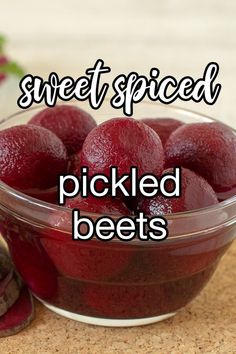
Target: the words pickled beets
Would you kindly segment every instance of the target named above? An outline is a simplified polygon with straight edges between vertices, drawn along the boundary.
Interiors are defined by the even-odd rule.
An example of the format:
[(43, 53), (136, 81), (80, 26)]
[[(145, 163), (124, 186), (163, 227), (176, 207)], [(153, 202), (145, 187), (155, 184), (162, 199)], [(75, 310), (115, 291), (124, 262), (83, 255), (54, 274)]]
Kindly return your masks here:
[[(59, 184), (58, 188), (59, 192), (59, 196), (58, 204), (64, 206), (67, 199), (74, 198), (79, 195), (83, 198), (87, 198), (90, 196), (97, 198), (103, 198), (107, 196), (113, 198), (118, 197), (133, 198), (141, 195), (146, 198), (154, 197), (160, 195), (166, 198), (177, 198), (181, 196), (181, 167), (173, 168), (173, 172), (164, 174), (159, 178), (152, 174), (147, 174), (139, 176), (137, 167), (130, 167), (130, 173), (119, 175), (117, 167), (111, 166), (109, 176), (102, 174), (97, 174), (90, 176), (88, 167), (81, 167), (80, 177), (72, 175), (63, 175), (59, 176)], [(122, 241), (130, 241), (136, 238), (143, 241), (153, 240), (154, 241), (162, 241), (168, 237), (168, 222), (163, 216), (147, 216), (142, 212), (138, 212), (136, 215), (116, 217), (118, 216), (107, 216), (101, 215), (98, 219), (94, 214), (86, 215), (81, 215), (80, 209), (73, 209), (72, 213), (73, 237), (74, 240), (89, 240), (95, 236), (100, 240), (105, 241), (112, 240), (115, 236)], [(68, 191), (68, 184), (74, 187)]]
[[(221, 90), (221, 85), (215, 81), (219, 72), (219, 66), (216, 62), (211, 62), (204, 68), (202, 78), (194, 79), (190, 76), (185, 76), (178, 80), (170, 75), (160, 78), (160, 70), (157, 68), (151, 68), (149, 77), (132, 72), (127, 75), (123, 74), (118, 75), (112, 82), (112, 87), (114, 94), (110, 101), (112, 107), (116, 109), (122, 109), (126, 116), (131, 116), (133, 113), (133, 108), (134, 104), (141, 102), (144, 98), (168, 104), (172, 103), (176, 100), (189, 101), (199, 102), (203, 101), (207, 104), (212, 105), (216, 102)], [(109, 83), (101, 83), (101, 79), (107, 74), (111, 72), (111, 68), (104, 65), (103, 60), (98, 59), (93, 67), (89, 68), (85, 71), (85, 75), (75, 79), (69, 76), (64, 77), (60, 79), (56, 73), (52, 72), (49, 76), (47, 82), (38, 76), (33, 76), (29, 74), (23, 77), (20, 83), (20, 87), (22, 94), (18, 100), (18, 106), (24, 109), (28, 108), (34, 103), (39, 103), (44, 102), (47, 106), (52, 107), (56, 105), (58, 99), (65, 101), (76, 99), (80, 101), (88, 100), (90, 105), (94, 109), (98, 109), (102, 104), (105, 98), (109, 88)]]

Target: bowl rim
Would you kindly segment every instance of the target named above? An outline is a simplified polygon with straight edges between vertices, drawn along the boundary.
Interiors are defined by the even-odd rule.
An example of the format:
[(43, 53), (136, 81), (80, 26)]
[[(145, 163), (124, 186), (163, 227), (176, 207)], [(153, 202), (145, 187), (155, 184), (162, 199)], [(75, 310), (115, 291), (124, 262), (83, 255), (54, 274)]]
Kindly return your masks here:
[[(35, 206), (53, 211), (62, 212), (67, 212), (73, 210), (59, 205), (54, 204), (32, 197), (9, 186), (0, 180), (0, 191), (28, 203), (33, 206)], [(229, 207), (232, 205), (236, 204), (236, 195), (235, 195), (223, 201), (222, 201), (217, 204), (202, 208), (193, 210), (175, 213), (161, 215), (168, 220), (172, 220), (181, 219), (185, 217), (205, 215), (218, 211), (225, 207)], [(174, 112), (181, 113), (185, 114), (185, 116), (189, 115), (193, 115), (200, 118), (207, 119), (211, 121), (220, 122), (220, 121), (208, 115), (190, 109), (182, 108), (178, 106), (174, 105), (166, 105), (159, 103), (154, 104), (159, 107), (165, 108), (165, 107)], [(0, 126), (9, 120), (18, 116), (24, 114), (24, 112), (29, 112), (43, 108), (47, 107), (45, 105), (38, 104), (30, 108), (24, 110), (18, 111), (0, 120)], [(78, 100), (72, 100), (68, 102), (62, 102), (58, 101), (57, 105), (61, 104), (66, 105), (76, 103), (78, 104)], [(98, 217), (104, 214), (94, 213), (84, 211), (85, 214), (92, 217)], [(153, 106), (154, 103), (149, 101), (145, 100), (141, 103)], [(124, 215), (112, 215), (113, 218), (119, 218)], [(222, 123), (231, 128), (236, 134), (236, 130), (232, 127), (224, 123)], [(109, 97), (104, 100), (109, 102)], [(54, 187), (47, 190), (49, 191), (57, 187)], [(173, 239), (176, 237), (170, 237)], [(176, 236), (177, 238), (181, 236)]]

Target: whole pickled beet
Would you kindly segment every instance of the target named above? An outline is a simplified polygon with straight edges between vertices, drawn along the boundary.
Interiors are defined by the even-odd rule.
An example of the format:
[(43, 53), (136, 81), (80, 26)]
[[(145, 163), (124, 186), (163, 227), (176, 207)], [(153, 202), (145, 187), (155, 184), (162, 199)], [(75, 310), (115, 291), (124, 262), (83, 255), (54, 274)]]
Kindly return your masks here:
[(64, 145), (58, 137), (50, 131), (44, 128), (31, 125), (19, 125), (0, 131), (0, 180), (1, 180), (10, 186), (22, 191), (33, 190), (40, 190), (49, 188), (55, 186), (57, 182), (58, 175), (67, 171), (67, 153)]
[(215, 122), (213, 123), (199, 123), (187, 124), (174, 131), (168, 140), (165, 147), (166, 159), (166, 167), (173, 167), (179, 165), (189, 168), (205, 178), (215, 191), (221, 200), (223, 194), (225, 199), (235, 194), (236, 186), (236, 136), (232, 130), (222, 123)]
[[(62, 212), (53, 214), (50, 219), (50, 223), (55, 229), (49, 231), (50, 235), (42, 238), (42, 242), (45, 249), (58, 271), (65, 276), (76, 279), (93, 280), (92, 281), (109, 279), (113, 276), (118, 274), (126, 268), (130, 261), (134, 252), (132, 248), (125, 243), (105, 242), (99, 241), (95, 239), (87, 241), (72, 240), (67, 233), (59, 230), (62, 229), (71, 229), (71, 214), (67, 212), (63, 211)], [(99, 213), (102, 215), (130, 215), (131, 213), (121, 200), (108, 197), (99, 198), (89, 197), (85, 199), (80, 197), (68, 200), (65, 206), (72, 209), (76, 208), (80, 210), (82, 216), (84, 212)]]
[(82, 211), (102, 214), (109, 215), (128, 215), (132, 214), (132, 213), (124, 203), (119, 199), (108, 197), (97, 198), (90, 195), (86, 198), (82, 198), (80, 195), (78, 198), (68, 199), (66, 203), (66, 207), (73, 209), (74, 208), (80, 209)]
[[(5, 229), (3, 232), (3, 236), (8, 244), (13, 262), (20, 275), (32, 292), (43, 299), (48, 299), (54, 297), (57, 291), (57, 272), (53, 264), (43, 248), (41, 238), (43, 235), (43, 231), (39, 233), (34, 230), (32, 237), (32, 228), (28, 227), (28, 230), (21, 227), (17, 230), (13, 230), (12, 222), (9, 220), (8, 224), (5, 225)], [(25, 262), (26, 258), (28, 262)]]
[(143, 123), (131, 118), (114, 118), (98, 126), (89, 133), (83, 145), (81, 156), (81, 166), (89, 166), (89, 171), (91, 175), (98, 173), (103, 173), (109, 176), (111, 166), (116, 166), (118, 170), (118, 176), (125, 174), (130, 172), (130, 167), (133, 166), (137, 167), (139, 176), (148, 173), (152, 173), (158, 175), (162, 174), (164, 162), (164, 154), (162, 144), (157, 134), (149, 127)]
[(165, 297), (165, 294), (161, 286), (157, 284), (140, 285), (130, 284), (118, 284), (114, 283), (108, 284), (100, 283), (102, 284), (91, 283), (85, 285), (82, 294), (84, 303), (94, 311), (94, 315), (98, 315), (103, 317), (121, 319), (139, 318), (153, 316), (161, 314), (166, 309), (162, 307), (167, 301)]
[[(147, 198), (141, 197), (138, 203), (138, 209), (142, 211), (147, 215), (158, 215), (174, 213), (198, 209), (210, 206), (218, 203), (217, 197), (214, 191), (207, 181), (195, 173), (188, 169), (182, 167), (181, 172), (181, 197), (167, 198), (159, 194), (151, 198)], [(167, 191), (173, 191), (172, 181), (168, 181), (166, 184)], [(164, 171), (164, 174), (173, 173), (173, 169), (168, 169)]]
[(52, 108), (47, 108), (41, 111), (34, 116), (28, 123), (41, 126), (50, 130), (58, 136), (62, 141), (66, 147), (69, 155), (78, 152), (81, 148), (84, 141), (89, 132), (96, 126), (95, 120), (86, 112), (74, 106), (64, 105), (59, 105)]
[(162, 142), (163, 146), (164, 146), (167, 140), (172, 133), (174, 131), (178, 128), (184, 124), (184, 123), (176, 119), (168, 118), (145, 118), (141, 120), (141, 121), (147, 125), (155, 131), (159, 136)]

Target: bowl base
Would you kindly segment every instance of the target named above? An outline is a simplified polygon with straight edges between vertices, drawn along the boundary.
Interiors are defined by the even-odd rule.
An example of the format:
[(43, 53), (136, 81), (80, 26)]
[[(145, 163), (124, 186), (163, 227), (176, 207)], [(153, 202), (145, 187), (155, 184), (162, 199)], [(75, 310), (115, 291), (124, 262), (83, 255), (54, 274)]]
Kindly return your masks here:
[(175, 315), (177, 313), (175, 312), (161, 315), (152, 317), (145, 318), (131, 319), (112, 319), (92, 317), (79, 314), (67, 311), (49, 304), (35, 296), (42, 304), (50, 310), (60, 315), (73, 320), (85, 323), (99, 326), (114, 327), (129, 327), (146, 325), (165, 320)]

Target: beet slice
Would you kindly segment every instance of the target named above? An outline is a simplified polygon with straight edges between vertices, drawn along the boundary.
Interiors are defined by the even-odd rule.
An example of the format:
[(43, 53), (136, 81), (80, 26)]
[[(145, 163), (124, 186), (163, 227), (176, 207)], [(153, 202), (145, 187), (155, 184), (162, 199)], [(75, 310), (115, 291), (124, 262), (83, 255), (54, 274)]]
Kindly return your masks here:
[(0, 337), (5, 337), (11, 335), (13, 335), (17, 333), (28, 326), (34, 318), (34, 307), (32, 295), (26, 287), (23, 287), (20, 296), (14, 305), (9, 309), (7, 313), (0, 318)]
[(0, 283), (0, 316), (4, 315), (8, 310), (17, 300), (20, 296), (21, 284), (14, 272), (13, 267), (12, 269)]

